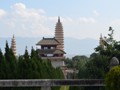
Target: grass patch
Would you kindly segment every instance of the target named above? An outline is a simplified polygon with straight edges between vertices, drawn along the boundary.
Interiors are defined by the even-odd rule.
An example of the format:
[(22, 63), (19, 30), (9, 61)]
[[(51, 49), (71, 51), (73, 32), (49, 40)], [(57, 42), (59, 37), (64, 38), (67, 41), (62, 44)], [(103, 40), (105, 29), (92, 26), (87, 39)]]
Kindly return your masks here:
[(69, 86), (61, 86), (60, 90), (69, 90)]

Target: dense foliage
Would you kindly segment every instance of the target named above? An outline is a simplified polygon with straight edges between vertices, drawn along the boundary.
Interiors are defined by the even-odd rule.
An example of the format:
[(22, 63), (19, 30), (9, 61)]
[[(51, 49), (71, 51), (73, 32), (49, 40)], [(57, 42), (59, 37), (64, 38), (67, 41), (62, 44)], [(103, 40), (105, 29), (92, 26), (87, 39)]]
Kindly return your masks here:
[[(118, 41), (114, 40), (113, 35), (114, 35), (114, 31), (112, 27), (109, 27), (109, 32), (110, 32), (107, 37), (101, 37), (102, 41), (102, 45), (100, 45), (95, 48), (95, 52), (90, 55), (90, 59), (89, 57), (86, 62), (86, 59), (84, 63), (79, 63), (79, 65), (77, 61), (77, 63), (79, 67), (79, 69), (76, 64), (75, 67), (76, 68), (79, 70), (78, 75), (78, 77), (76, 78), (83, 79), (104, 79), (107, 73), (109, 72), (110, 68), (110, 59), (111, 61), (112, 57), (115, 57), (119, 59), (120, 61), (120, 41)], [(83, 88), (83, 87), (76, 90), (105, 90), (105, 88), (101, 87), (103, 88), (95, 87), (85, 87)], [(107, 75), (109, 78), (109, 80), (107, 78), (108, 83), (109, 82), (110, 78), (114, 75), (110, 75), (115, 72), (111, 71), (112, 72)], [(69, 66), (74, 66), (75, 62), (72, 58), (71, 62)], [(114, 81), (115, 80), (111, 81), (111, 84), (114, 84), (112, 83), (117, 84)], [(82, 59), (78, 58), (74, 60), (80, 61)], [(71, 87), (71, 90), (73, 90), (76, 88)], [(113, 90), (119, 90), (117, 89), (110, 89)], [(113, 79), (115, 79), (114, 77)], [(118, 79), (117, 77), (116, 79)], [(109, 88), (108, 90), (110, 90)]]
[(99, 44), (99, 46), (95, 48), (95, 51), (99, 53), (101, 55), (107, 56), (111, 58), (113, 57), (117, 57), (120, 61), (120, 41), (116, 41), (113, 37), (114, 33), (114, 31), (112, 27), (109, 27), (109, 32), (111, 33), (109, 33), (107, 38), (105, 35), (104, 39), (102, 36), (102, 41), (103, 45), (102, 48)]
[(117, 67), (113, 67), (108, 74), (107, 74), (105, 79), (106, 87), (107, 90), (119, 90), (120, 88), (120, 66), (115, 66)]
[[(53, 68), (50, 61), (46, 60), (41, 60), (38, 56), (37, 50), (36, 52), (32, 47), (30, 55), (29, 54), (26, 47), (24, 55), (18, 56), (20, 57), (15, 57), (13, 53), (11, 48), (9, 48), (8, 44), (6, 41), (5, 53), (4, 55), (0, 49), (0, 79), (63, 79), (64, 77), (64, 76), (60, 68)], [(18, 87), (17, 89), (9, 88), (0, 88), (3, 90), (18, 90)], [(56, 88), (52, 90), (59, 90), (59, 87)], [(20, 90), (22, 89), (24, 90), (24, 88), (19, 88)], [(34, 90), (29, 88), (29, 89), (26, 90)], [(35, 88), (35, 90), (39, 90), (37, 89)]]

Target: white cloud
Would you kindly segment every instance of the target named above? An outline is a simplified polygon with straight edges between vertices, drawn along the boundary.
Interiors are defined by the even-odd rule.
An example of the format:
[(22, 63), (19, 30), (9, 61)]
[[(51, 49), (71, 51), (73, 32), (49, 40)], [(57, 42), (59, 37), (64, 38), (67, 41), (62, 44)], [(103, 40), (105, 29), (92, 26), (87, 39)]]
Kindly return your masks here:
[(10, 7), (16, 9), (17, 10), (21, 10), (26, 9), (26, 6), (22, 3), (17, 3), (12, 6)]
[[(45, 11), (42, 9), (27, 8), (24, 4), (20, 3), (19, 3), (12, 5), (12, 11), (8, 13), (9, 18), (8, 16), (5, 21), (7, 27), (6, 27), (9, 31), (10, 37), (13, 34), (17, 35), (15, 36), (26, 37), (37, 37), (42, 36), (40, 37), (47, 36), (51, 36), (55, 37), (54, 36), (55, 25), (58, 19), (58, 16), (52, 16), (54, 17), (48, 16), (45, 15)], [(94, 18), (90, 17), (86, 18), (88, 17), (82, 17), (75, 19), (68, 17), (60, 17), (60, 19), (63, 25), (64, 33), (65, 31), (65, 36), (77, 37), (80, 38), (79, 33), (83, 33), (82, 36), (83, 38), (84, 33), (86, 33), (84, 29), (86, 28), (83, 28), (81, 29), (81, 27), (85, 26), (86, 27), (85, 25), (88, 24), (92, 23), (92, 24), (96, 23), (96, 20)], [(81, 30), (84, 30), (82, 31), (78, 31)], [(83, 26), (79, 26), (82, 25), (83, 25)], [(86, 30), (88, 30), (87, 28)]]
[(96, 23), (96, 20), (94, 18), (90, 17), (91, 18), (84, 17), (80, 17), (79, 20), (80, 23)]
[[(60, 17), (60, 21), (65, 25), (68, 25), (74, 23), (72, 22), (76, 22), (76, 21), (69, 17)], [(57, 16), (53, 17), (48, 17), (48, 20), (55, 22), (57, 22), (58, 18)]]
[(93, 13), (95, 16), (99, 16), (101, 14), (96, 10), (94, 10)]
[[(15, 36), (26, 37), (37, 37), (42, 36), (40, 37), (47, 36), (54, 36), (55, 25), (58, 19), (58, 16), (46, 16), (46, 12), (42, 9), (40, 9), (28, 8), (25, 4), (21, 3), (17, 3), (13, 5), (11, 9), (12, 9), (11, 12), (7, 12), (8, 15), (7, 16), (4, 20), (4, 21), (5, 22), (0, 21), (0, 23), (2, 22), (4, 27), (4, 31), (1, 32), (5, 34), (2, 34), (2, 35), (7, 37), (12, 35), (13, 34), (17, 35)], [(94, 18), (90, 17), (82, 17), (75, 19), (68, 17), (60, 17), (60, 19), (63, 25), (64, 33), (65, 31), (65, 36), (78, 37), (79, 39), (79, 34), (80, 32), (83, 33), (85, 31), (83, 27), (82, 29), (83, 31), (78, 31), (81, 30), (81, 27), (85, 26), (87, 24), (93, 23), (92, 24), (96, 23), (96, 20)], [(82, 25), (84, 26), (80, 26), (81, 25)], [(1, 28), (0, 30), (2, 30)], [(87, 28), (86, 30), (88, 30)], [(76, 31), (76, 35), (75, 33)]]
[[(50, 36), (54, 37), (54, 35), (55, 25), (58, 19), (58, 16), (50, 16), (46, 15), (47, 11), (46, 13), (43, 9), (39, 9), (29, 8), (25, 5), (22, 3), (17, 3), (13, 5), (10, 11), (11, 12), (7, 12), (6, 11), (7, 15), (4, 19), (5, 20), (0, 20), (0, 23), (2, 23), (2, 27), (0, 27), (0, 33), (3, 33), (0, 36), (1, 37), (5, 37), (3, 36), (10, 37), (14, 34), (16, 35), (14, 36), (25, 37), (41, 37), (46, 36), (44, 37)], [(70, 17), (66, 17), (62, 16), (61, 18), (60, 16), (61, 23), (62, 21), (65, 37), (73, 37), (81, 39), (82, 38), (89, 37), (96, 38), (98, 36), (99, 38), (99, 35), (103, 29), (97, 29), (99, 26), (95, 18), (91, 17), (83, 17), (77, 18), (75, 19)], [(85, 33), (88, 32), (88, 34)]]
[(69, 25), (70, 25), (76, 22), (76, 21), (69, 17), (64, 17), (66, 18), (61, 18), (61, 21), (64, 23), (62, 24)]
[(114, 37), (115, 39), (120, 41), (120, 19), (115, 19), (117, 20), (113, 20), (110, 24), (110, 25), (114, 30)]
[(111, 24), (114, 25), (120, 25), (120, 19), (116, 19), (118, 20), (113, 20)]
[(48, 17), (48, 20), (55, 22), (57, 21), (58, 17), (54, 16), (52, 17)]
[(8, 17), (4, 20), (4, 22), (8, 28), (8, 30), (11, 30), (11, 33), (14, 33), (19, 36), (25, 36), (32, 37), (36, 36), (34, 37), (38, 36), (43, 35), (47, 34), (45, 35), (50, 35), (52, 31), (46, 26), (45, 27), (46, 20), (47, 22), (47, 17), (45, 15), (45, 11), (42, 9), (38, 9), (28, 8), (22, 3), (17, 3), (12, 6), (10, 7), (12, 7), (12, 11), (8, 13)]
[(45, 16), (41, 14), (44, 14), (46, 12), (42, 9), (38, 9), (28, 8), (22, 3), (18, 3), (14, 4), (13, 6), (11, 6), (13, 10), (13, 14), (20, 17), (28, 19), (26, 18), (39, 18), (37, 19), (42, 18)]
[(48, 28), (42, 25), (41, 24), (40, 28), (33, 28), (36, 29), (31, 32), (35, 35), (39, 35), (38, 36), (42, 34), (46, 35), (50, 35), (48, 36), (52, 35), (53, 32)]
[(6, 15), (6, 12), (2, 9), (0, 9), (0, 18)]

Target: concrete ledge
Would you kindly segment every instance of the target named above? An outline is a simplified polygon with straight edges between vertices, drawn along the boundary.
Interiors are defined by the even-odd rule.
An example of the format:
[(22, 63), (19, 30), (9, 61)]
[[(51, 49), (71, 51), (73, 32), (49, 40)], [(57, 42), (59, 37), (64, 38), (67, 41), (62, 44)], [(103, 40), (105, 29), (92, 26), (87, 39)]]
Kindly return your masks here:
[(102, 79), (12, 79), (8, 80), (0, 80), (0, 87), (36, 87), (47, 86), (51, 86), (49, 87), (54, 86), (62, 86), (66, 85), (73, 86), (104, 86), (104, 80)]

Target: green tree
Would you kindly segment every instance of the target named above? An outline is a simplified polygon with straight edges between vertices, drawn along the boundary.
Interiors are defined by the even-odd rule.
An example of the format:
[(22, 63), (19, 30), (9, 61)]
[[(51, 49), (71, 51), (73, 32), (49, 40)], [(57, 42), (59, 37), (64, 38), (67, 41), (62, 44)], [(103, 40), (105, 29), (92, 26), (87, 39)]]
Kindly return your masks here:
[(36, 59), (41, 61), (41, 57), (40, 59), (39, 54), (37, 50), (34, 50), (33, 46), (31, 49), (31, 53), (30, 55), (31, 59), (33, 59), (31, 58)]
[(15, 57), (11, 48), (10, 49), (7, 41), (6, 41), (5, 54), (4, 53), (6, 64), (6, 70), (7, 74), (6, 72), (7, 76), (6, 78), (10, 78), (8, 79), (12, 78), (16, 78), (16, 57)]
[[(9, 46), (6, 40), (5, 54), (3, 55), (2, 51), (0, 49), (0, 72), (1, 70), (0, 75), (0, 79), (14, 79), (12, 78), (17, 79), (15, 78), (20, 79), (63, 79), (64, 77), (63, 73), (60, 68), (54, 68), (49, 60), (41, 60), (38, 55), (38, 51), (35, 51), (32, 47), (31, 52), (30, 56), (26, 47), (24, 55), (17, 56), (19, 57), (17, 58), (15, 57), (13, 53), (11, 48), (9, 48)], [(9, 90), (20, 90), (18, 89), (27, 90), (40, 90), (40, 88), (33, 88), (35, 89), (31, 88), (9, 88)], [(61, 88), (59, 87), (53, 87), (52, 90), (58, 90)], [(4, 90), (8, 90), (8, 88), (0, 88), (0, 89)]]
[(120, 59), (120, 42), (115, 40), (114, 41), (113, 34), (114, 36), (114, 31), (112, 27), (109, 27), (110, 34), (109, 32), (108, 37), (104, 37), (103, 40), (103, 45), (104, 45), (102, 49), (101, 46), (96, 47), (95, 50), (97, 52), (101, 55), (105, 55), (111, 57), (111, 58), (115, 56), (116, 57), (119, 59)]
[(5, 54), (5, 59), (8, 61), (10, 61), (10, 54), (9, 53), (10, 49), (7, 41), (6, 41)]
[(74, 61), (78, 61), (82, 59), (83, 60), (84, 58), (84, 60), (88, 59), (88, 57), (84, 55), (79, 56), (79, 55), (75, 56), (71, 59)]
[(107, 74), (105, 78), (105, 80), (106, 90), (119, 90), (120, 88), (120, 66), (115, 66), (117, 67), (113, 67)]
[(95, 57), (90, 60), (86, 63), (86, 69), (87, 67), (86, 71), (89, 73), (89, 77), (87, 78), (93, 78), (96, 79), (94, 78), (99, 79), (103, 79), (105, 75), (109, 70), (109, 62), (110, 58), (106, 56), (100, 55), (99, 55)]
[(6, 64), (4, 56), (0, 48), (0, 79), (5, 79), (6, 77), (6, 73), (7, 73), (6, 71), (7, 67), (6, 69)]
[(23, 56), (25, 60), (29, 60), (30, 58), (27, 48), (26, 46), (25, 52)]
[(0, 48), (0, 62), (1, 64), (4, 59), (3, 53), (2, 52)]
[(64, 60), (67, 67), (69, 68), (73, 68), (74, 66), (73, 67), (73, 63), (72, 59), (68, 58), (67, 58)]
[(84, 55), (79, 56), (78, 54), (77, 56), (75, 56), (71, 59), (67, 58), (66, 57), (65, 62), (68, 68), (81, 69), (79, 68), (83, 67), (88, 60), (89, 58)]

